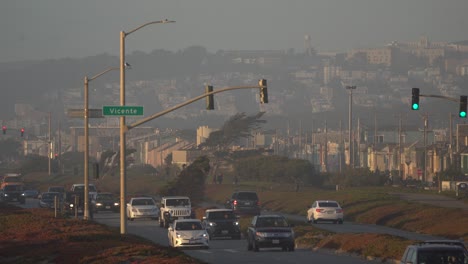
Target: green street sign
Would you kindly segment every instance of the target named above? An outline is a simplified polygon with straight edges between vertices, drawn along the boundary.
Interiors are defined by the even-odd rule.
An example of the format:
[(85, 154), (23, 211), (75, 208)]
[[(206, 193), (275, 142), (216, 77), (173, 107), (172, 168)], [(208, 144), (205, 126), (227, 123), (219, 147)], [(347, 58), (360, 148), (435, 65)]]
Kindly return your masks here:
[(143, 106), (103, 106), (102, 112), (104, 116), (139, 116), (143, 115)]

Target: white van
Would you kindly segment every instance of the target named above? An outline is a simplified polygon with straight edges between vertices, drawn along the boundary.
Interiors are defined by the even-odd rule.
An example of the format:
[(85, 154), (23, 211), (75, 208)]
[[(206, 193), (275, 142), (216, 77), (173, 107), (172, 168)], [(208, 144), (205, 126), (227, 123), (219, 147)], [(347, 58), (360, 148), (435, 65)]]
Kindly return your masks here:
[[(93, 200), (96, 198), (97, 194), (97, 190), (94, 184), (89, 184), (88, 190), (89, 196), (90, 199)], [(74, 192), (83, 192), (84, 190), (85, 185), (83, 184), (73, 184), (71, 188), (71, 191)]]

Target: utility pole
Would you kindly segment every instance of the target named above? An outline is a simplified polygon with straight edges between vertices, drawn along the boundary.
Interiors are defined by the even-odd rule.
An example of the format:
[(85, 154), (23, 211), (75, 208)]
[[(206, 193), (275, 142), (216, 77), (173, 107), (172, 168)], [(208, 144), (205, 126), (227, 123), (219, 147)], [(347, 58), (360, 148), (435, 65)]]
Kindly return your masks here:
[[(360, 150), (360, 137), (361, 133), (360, 118), (358, 118), (357, 133), (357, 149), (356, 153), (358, 165), (358, 167), (361, 167), (361, 163)], [(353, 164), (355, 164), (354, 161)]]
[(324, 164), (325, 172), (328, 172), (328, 135), (327, 120), (325, 120), (325, 147)]
[(51, 156), (52, 150), (51, 133), (51, 112), (49, 112), (48, 115), (48, 176), (51, 176)]
[(453, 133), (452, 129), (453, 129), (452, 113), (449, 113), (449, 150), (450, 166), (454, 165), (453, 164)]
[(351, 157), (354, 157), (354, 150), (352, 140), (352, 95), (353, 90), (357, 89), (356, 88), (356, 86), (346, 86), (346, 89), (349, 90), (349, 123), (348, 127), (349, 131), (348, 131), (349, 151), (349, 162), (348, 162), (351, 168), (354, 168), (354, 163), (353, 165), (354, 159)]
[[(400, 181), (401, 179), (401, 165), (402, 165), (401, 161), (402, 143), (401, 136), (402, 138), (402, 119), (400, 114), (399, 120), (399, 124), (398, 139), (399, 148), (398, 149), (398, 175)], [(392, 180), (393, 182), (393, 179)]]
[(340, 143), (339, 160), (339, 172), (342, 173), (342, 161), (344, 146), (342, 130), (342, 121), (341, 119), (339, 123), (340, 131)]
[(428, 114), (426, 113), (424, 117), (424, 163), (423, 178), (423, 182), (425, 183), (427, 179), (426, 176), (427, 167), (426, 169), (427, 163), (427, 136), (428, 118)]

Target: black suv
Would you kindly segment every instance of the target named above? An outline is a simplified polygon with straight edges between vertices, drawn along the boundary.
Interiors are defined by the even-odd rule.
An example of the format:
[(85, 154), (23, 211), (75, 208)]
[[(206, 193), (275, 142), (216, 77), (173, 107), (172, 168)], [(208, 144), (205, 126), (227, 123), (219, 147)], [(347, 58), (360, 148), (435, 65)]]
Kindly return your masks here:
[(285, 218), (279, 215), (259, 215), (253, 217), (251, 224), (248, 228), (247, 233), (248, 250), (259, 251), (260, 248), (280, 248), (284, 251), (295, 251), (295, 235), (291, 225), (289, 225)]
[(218, 237), (230, 237), (234, 239), (240, 239), (241, 237), (240, 224), (239, 226), (238, 218), (231, 209), (209, 209), (205, 211), (205, 216), (203, 216), (203, 224), (209, 235), (209, 238), (212, 239)]
[(26, 199), (23, 195), (22, 197), (23, 189), (23, 185), (19, 184), (8, 184), (3, 187), (3, 189), (0, 189), (0, 199), (4, 201), (17, 201), (21, 204), (25, 204)]
[(235, 214), (259, 215), (260, 213), (259, 199), (257, 193), (254, 191), (238, 191), (233, 193), (230, 199), (226, 201), (225, 207), (233, 210)]
[(431, 241), (432, 242), (425, 242), (419, 243), (412, 245), (407, 246), (400, 263), (402, 264), (413, 263), (411, 264), (434, 263), (450, 263), (463, 264), (467, 263), (468, 256), (464, 247), (457, 244)]
[(99, 211), (106, 211), (119, 212), (120, 208), (119, 204), (119, 200), (114, 194), (107, 192), (102, 192), (97, 194), (95, 199), (91, 201), (92, 207), (92, 208), (96, 214)]

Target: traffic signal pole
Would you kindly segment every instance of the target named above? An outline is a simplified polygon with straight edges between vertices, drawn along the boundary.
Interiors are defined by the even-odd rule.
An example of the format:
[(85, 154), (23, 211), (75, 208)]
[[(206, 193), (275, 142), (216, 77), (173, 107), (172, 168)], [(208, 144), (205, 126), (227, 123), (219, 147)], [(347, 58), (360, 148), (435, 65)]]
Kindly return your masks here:
[(220, 89), (200, 95), (187, 101), (173, 107), (152, 115), (146, 118), (144, 118), (132, 124), (128, 125), (126, 125), (125, 130), (126, 131), (148, 122), (154, 119), (164, 115), (173, 111), (180, 108), (190, 104), (196, 101), (206, 98), (206, 97), (214, 94), (232, 90), (243, 89), (249, 89), (260, 88), (260, 89), (264, 88), (266, 89), (267, 87), (262, 85), (263, 83), (261, 79), (258, 86), (241, 86), (229, 87)]

